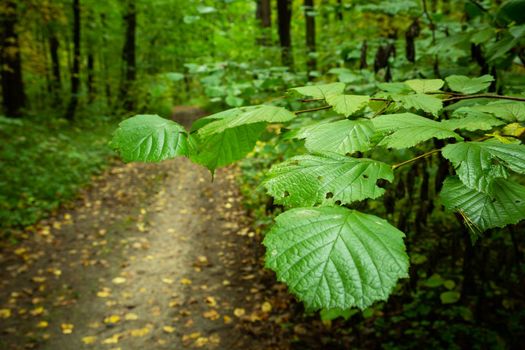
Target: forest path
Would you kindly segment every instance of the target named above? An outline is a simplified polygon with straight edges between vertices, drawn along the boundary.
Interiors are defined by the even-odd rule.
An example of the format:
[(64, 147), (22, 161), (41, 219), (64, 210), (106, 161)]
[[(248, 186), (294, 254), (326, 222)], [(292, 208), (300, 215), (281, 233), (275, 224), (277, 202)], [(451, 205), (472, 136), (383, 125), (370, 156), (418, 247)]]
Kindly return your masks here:
[(249, 228), (235, 181), (235, 170), (229, 169), (217, 172), (215, 182), (211, 182), (209, 172), (183, 158), (158, 164), (120, 164), (107, 171), (68, 209), (64, 209), (51, 218), (42, 222), (14, 250), (2, 249), (0, 263), (5, 267), (0, 274), (0, 349), (32, 349), (55, 350), (104, 349), (110, 350), (207, 348), (212, 349), (248, 349), (267, 348), (239, 326), (249, 317), (254, 321), (266, 319), (271, 309), (258, 292), (266, 288), (256, 281), (260, 278), (253, 246), (257, 243)]

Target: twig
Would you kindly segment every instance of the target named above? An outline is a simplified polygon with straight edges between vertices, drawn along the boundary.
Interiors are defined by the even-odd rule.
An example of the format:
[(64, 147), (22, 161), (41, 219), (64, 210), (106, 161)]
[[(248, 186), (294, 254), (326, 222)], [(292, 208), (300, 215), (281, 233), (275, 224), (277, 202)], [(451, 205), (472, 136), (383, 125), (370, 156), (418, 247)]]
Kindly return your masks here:
[(392, 169), (394, 170), (402, 166), (410, 163), (422, 158), (424, 158), (433, 154), (441, 151), (441, 147), (440, 149), (435, 149), (420, 155), (416, 157), (410, 159), (406, 161), (392, 165)]
[(386, 105), (376, 112), (374, 114), (371, 118), (372, 119), (380, 115), (385, 112), (392, 103), (394, 101), (388, 101), (386, 104)]
[(333, 107), (328, 105), (326, 106), (325, 106), (314, 108), (302, 110), (296, 111), (294, 112), (296, 115), (304, 113), (312, 112), (316, 111), (329, 109)]
[(303, 99), (299, 101), (305, 103), (310, 102), (322, 101), (325, 99), (323, 98), (313, 98), (311, 99)]
[(518, 101), (525, 102), (525, 98), (519, 97), (509, 96), (490, 94), (478, 94), (476, 95), (461, 95), (442, 100), (443, 102), (447, 102), (463, 100), (481, 98), (490, 98), (508, 100)]

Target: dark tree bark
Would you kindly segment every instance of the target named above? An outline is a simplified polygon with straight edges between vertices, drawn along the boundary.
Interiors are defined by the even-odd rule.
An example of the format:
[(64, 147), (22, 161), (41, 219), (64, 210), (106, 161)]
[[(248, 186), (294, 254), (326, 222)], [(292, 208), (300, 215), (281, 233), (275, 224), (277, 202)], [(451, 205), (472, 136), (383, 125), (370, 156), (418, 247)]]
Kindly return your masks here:
[(49, 49), (51, 60), (51, 69), (52, 73), (51, 82), (51, 92), (53, 95), (53, 102), (54, 106), (58, 106), (60, 103), (60, 98), (62, 87), (61, 74), (60, 70), (59, 49), (59, 41), (57, 36), (55, 30), (51, 28), (49, 34)]
[(290, 27), (291, 29), (292, 4), (292, 0), (277, 0), (278, 18), (278, 28), (281, 48), (282, 64), (289, 67), (293, 67), (293, 62), (292, 45)]
[(17, 16), (17, 11), (16, 2), (12, 0), (6, 0), (0, 9), (0, 71), (3, 105), (5, 114), (10, 117), (21, 117), (26, 100), (22, 75), (22, 68), (18, 33), (16, 32)]
[(365, 39), (361, 47), (360, 58), (360, 69), (365, 69), (368, 67), (367, 58), (368, 47), (367, 42)]
[(270, 31), (271, 27), (271, 0), (258, 0), (257, 3), (256, 17), (259, 22), (260, 26), (262, 30), (262, 34), (260, 38), (258, 38), (258, 43), (264, 46), (267, 46), (271, 44), (271, 35)]
[(75, 113), (78, 102), (78, 97), (80, 86), (80, 57), (81, 53), (80, 42), (80, 32), (81, 28), (80, 19), (80, 0), (73, 0), (73, 43), (74, 47), (73, 58), (73, 65), (71, 73), (71, 95), (68, 107), (66, 113), (66, 119), (70, 120), (74, 120)]
[(94, 67), (95, 61), (93, 52), (91, 47), (90, 46), (89, 51), (87, 57), (87, 85), (89, 102), (92, 102), (94, 100), (96, 92), (95, 88), (94, 79), (94, 73), (95, 75)]
[(415, 40), (419, 35), (420, 33), (420, 29), (419, 20), (416, 18), (411, 24), (405, 33), (406, 45), (406, 57), (408, 61), (414, 63), (416, 59), (416, 55)]
[(337, 0), (337, 2), (336, 17), (339, 21), (343, 21), (343, 7), (342, 0)]
[(126, 28), (125, 45), (124, 44), (122, 55), (125, 66), (124, 71), (124, 77), (120, 92), (122, 101), (124, 101), (124, 107), (128, 110), (133, 110), (134, 106), (133, 96), (130, 95), (130, 91), (136, 78), (136, 33), (137, 17), (136, 13), (135, 0), (127, 0), (126, 5), (127, 3), (126, 13), (124, 17), (124, 20), (126, 24)]
[(308, 53), (307, 66), (308, 72), (313, 71), (317, 69), (317, 62), (315, 57), (316, 45), (316, 36), (315, 17), (311, 14), (314, 10), (314, 0), (304, 0), (305, 23), (306, 25), (306, 45)]

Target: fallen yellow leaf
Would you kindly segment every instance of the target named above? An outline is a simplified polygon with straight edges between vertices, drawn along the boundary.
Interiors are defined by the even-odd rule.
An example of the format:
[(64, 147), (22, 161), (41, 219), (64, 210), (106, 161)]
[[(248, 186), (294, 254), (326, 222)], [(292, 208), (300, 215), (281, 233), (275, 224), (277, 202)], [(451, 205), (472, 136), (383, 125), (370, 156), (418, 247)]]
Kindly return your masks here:
[(12, 314), (10, 309), (0, 309), (0, 318), (4, 318), (5, 319), (11, 317)]
[(108, 317), (107, 316), (104, 320), (104, 323), (109, 324), (115, 324), (121, 321), (121, 317), (117, 315), (112, 315)]
[(272, 307), (271, 303), (268, 302), (264, 302), (261, 307), (262, 311), (266, 313), (267, 313), (271, 312), (272, 308)]
[(118, 343), (120, 338), (123, 335), (119, 333), (118, 333), (102, 341), (103, 344), (116, 344)]
[(138, 319), (138, 315), (137, 315), (133, 313), (127, 313), (124, 317), (125, 320), (129, 321), (136, 320)]
[(188, 285), (192, 284), (192, 281), (191, 280), (186, 278), (182, 278), (180, 281), (180, 283), (184, 285)]
[(96, 336), (86, 336), (81, 339), (84, 344), (88, 345), (92, 344), (96, 342), (97, 338)]
[(211, 296), (207, 296), (205, 300), (208, 305), (212, 307), (215, 307), (217, 304), (217, 302), (215, 298)]
[(234, 311), (234, 315), (237, 317), (243, 317), (241, 316), (245, 315), (245, 309), (241, 308), (235, 308)]
[(117, 277), (112, 280), (112, 282), (115, 284), (124, 284), (126, 282), (126, 278), (121, 277)]
[(47, 328), (49, 324), (47, 321), (41, 321), (37, 324), (37, 328)]
[(131, 336), (136, 337), (141, 337), (146, 335), (150, 332), (150, 328), (148, 327), (143, 327), (145, 328), (131, 330)]
[(162, 282), (168, 284), (173, 284), (174, 282), (174, 280), (169, 278), (164, 278), (163, 277)]
[(175, 330), (175, 328), (170, 326), (164, 326), (163, 329), (164, 332), (167, 333), (173, 333)]
[(30, 311), (30, 313), (32, 316), (36, 316), (40, 315), (45, 311), (44, 307), (40, 306), (38, 307), (37, 307)]
[(65, 334), (69, 334), (73, 333), (74, 324), (68, 324), (64, 323), (62, 324), (61, 325), (62, 333)]
[(214, 309), (211, 310), (203, 313), (203, 317), (204, 317), (211, 320), (216, 320), (220, 318), (220, 314)]
[(225, 324), (230, 324), (232, 322), (232, 318), (229, 316), (225, 315), (223, 318)]

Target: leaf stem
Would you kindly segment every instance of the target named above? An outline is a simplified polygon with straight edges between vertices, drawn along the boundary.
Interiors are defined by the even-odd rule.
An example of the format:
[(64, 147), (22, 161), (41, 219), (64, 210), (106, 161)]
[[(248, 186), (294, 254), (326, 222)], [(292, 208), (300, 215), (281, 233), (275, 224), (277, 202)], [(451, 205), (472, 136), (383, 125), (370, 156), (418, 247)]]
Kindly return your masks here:
[(460, 95), (445, 99), (441, 100), (444, 102), (449, 102), (463, 100), (481, 98), (490, 98), (508, 100), (518, 101), (525, 102), (525, 98), (521, 97), (509, 96), (490, 94), (478, 94), (474, 95)]
[(441, 151), (441, 147), (440, 149), (435, 149), (428, 152), (422, 154), (416, 157), (410, 159), (406, 161), (392, 165), (392, 169), (394, 170), (404, 165), (411, 163), (420, 159), (423, 158), (427, 157), (435, 153), (437, 153)]
[(333, 107), (328, 105), (327, 106), (323, 106), (315, 108), (308, 109), (296, 111), (294, 112), (296, 115), (304, 113), (312, 112), (316, 111), (329, 109)]
[(325, 99), (323, 98), (314, 98), (310, 99), (303, 99), (299, 101), (301, 102), (305, 102), (303, 103), (311, 102), (322, 101)]

